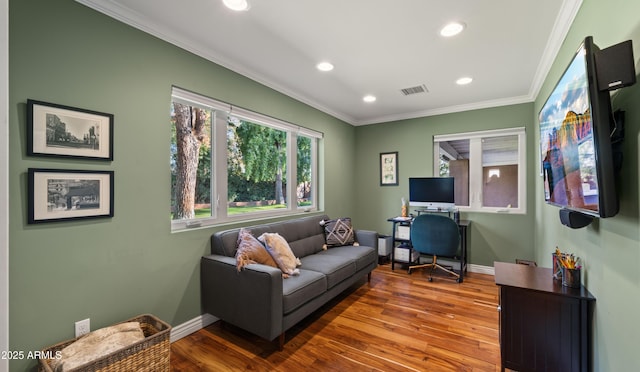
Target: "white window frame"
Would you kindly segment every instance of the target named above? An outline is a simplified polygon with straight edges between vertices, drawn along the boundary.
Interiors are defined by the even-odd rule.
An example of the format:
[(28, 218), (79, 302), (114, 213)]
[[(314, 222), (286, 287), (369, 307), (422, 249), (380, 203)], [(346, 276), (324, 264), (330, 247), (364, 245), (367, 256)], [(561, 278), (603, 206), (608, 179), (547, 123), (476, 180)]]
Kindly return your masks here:
[[(433, 136), (433, 157), (434, 161), (433, 168), (434, 175), (439, 175), (440, 159), (440, 142), (459, 140), (469, 140), (470, 151), (469, 160), (469, 206), (456, 206), (460, 211), (471, 212), (526, 214), (526, 202), (527, 198), (526, 189), (526, 132), (523, 126), (514, 128), (480, 131), (453, 134), (437, 135)], [(483, 199), (482, 191), (483, 187), (482, 139), (489, 137), (513, 136), (518, 135), (518, 177), (518, 207), (505, 208), (503, 207), (490, 207), (482, 205)]]
[[(212, 117), (211, 131), (213, 152), (211, 164), (212, 168), (211, 193), (211, 217), (183, 220), (171, 220), (171, 232), (183, 231), (192, 228), (204, 227), (244, 221), (256, 221), (262, 219), (304, 213), (318, 210), (319, 202), (318, 198), (319, 178), (318, 147), (323, 137), (322, 133), (271, 117), (188, 91), (177, 87), (172, 87), (172, 101), (177, 101), (196, 106), (204, 107), (257, 124), (287, 132), (286, 182), (287, 186), (287, 207), (269, 211), (251, 212), (234, 215), (227, 215), (228, 196), (227, 161), (227, 118)], [(314, 139), (311, 146), (312, 178), (311, 198), (313, 203), (309, 206), (297, 207), (297, 139), (298, 135)]]

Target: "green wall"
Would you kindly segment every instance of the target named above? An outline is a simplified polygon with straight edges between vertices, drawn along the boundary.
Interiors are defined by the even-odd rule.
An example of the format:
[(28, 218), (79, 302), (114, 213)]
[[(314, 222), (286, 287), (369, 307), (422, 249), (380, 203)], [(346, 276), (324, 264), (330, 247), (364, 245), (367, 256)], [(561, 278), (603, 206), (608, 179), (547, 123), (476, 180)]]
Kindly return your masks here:
[[(533, 104), (529, 103), (486, 109), (357, 127), (356, 140), (356, 172), (357, 184), (355, 221), (385, 234), (391, 234), (391, 224), (386, 219), (400, 214), (401, 198), (408, 199), (408, 178), (433, 175), (433, 136), (447, 134), (518, 127), (525, 127), (527, 138), (527, 190), (533, 190), (535, 167), (534, 160), (535, 148), (533, 130)], [(463, 213), (461, 218), (473, 220), (470, 231), (469, 262), (476, 265), (492, 266), (495, 260), (514, 262), (515, 258), (533, 259), (533, 228), (534, 203), (533, 193), (529, 191), (527, 199), (527, 213), (523, 215), (488, 213)], [(379, 153), (398, 151), (399, 186), (379, 186)]]
[[(551, 267), (551, 254), (557, 244), (563, 251), (574, 252), (584, 260), (583, 283), (596, 298), (594, 322), (594, 371), (622, 371), (637, 370), (640, 360), (637, 349), (640, 344), (640, 324), (637, 320), (637, 310), (640, 306), (640, 238), (638, 164), (640, 128), (640, 84), (620, 90), (613, 102), (615, 108), (625, 109), (626, 115), (623, 170), (619, 179), (620, 213), (615, 217), (598, 220), (586, 228), (573, 230), (560, 225), (558, 214), (558, 209), (544, 204), (541, 179), (536, 177), (535, 187), (536, 205), (535, 235), (536, 239), (535, 247), (537, 262), (547, 267)], [(596, 44), (603, 48), (629, 39), (633, 40), (636, 62), (636, 72), (640, 72), (638, 61), (640, 53), (640, 3), (622, 0), (599, 1), (595, 0), (585, 0), (535, 102), (535, 114), (539, 111), (582, 40), (587, 36), (592, 35)]]
[[(171, 86), (174, 85), (325, 133), (320, 158), (327, 164), (342, 164), (338, 167), (327, 167), (321, 174), (319, 187), (326, 213), (333, 216), (348, 215), (354, 208), (354, 190), (343, 186), (354, 184), (355, 128), (343, 122), (219, 66), (94, 11), (71, 0), (10, 0), (9, 176), (11, 201), (9, 205), (10, 289), (10, 349), (27, 351), (40, 349), (73, 336), (75, 321), (90, 317), (93, 330), (143, 313), (152, 313), (175, 326), (200, 315), (199, 258), (209, 251), (209, 237), (215, 229), (202, 229), (170, 234), (169, 114)], [(26, 102), (28, 98), (115, 114), (114, 162), (50, 159), (26, 156)], [(115, 171), (115, 217), (111, 219), (31, 225), (26, 225), (26, 170), (31, 167)], [(35, 361), (13, 361), (10, 369), (19, 370), (35, 365)]]
[[(324, 163), (319, 187), (326, 212), (332, 216), (353, 216), (356, 227), (391, 233), (386, 218), (399, 214), (400, 198), (408, 195), (407, 177), (432, 175), (432, 135), (522, 126), (527, 129), (527, 215), (472, 213), (462, 216), (472, 220), (470, 263), (491, 266), (494, 260), (511, 261), (516, 258), (535, 258), (539, 265), (550, 267), (550, 255), (556, 245), (582, 256), (585, 262), (584, 283), (596, 298), (594, 349), (595, 371), (633, 370), (638, 364), (635, 347), (640, 343), (640, 328), (634, 311), (640, 306), (640, 202), (639, 192), (640, 84), (620, 91), (613, 105), (627, 111), (624, 166), (621, 181), (621, 211), (617, 217), (601, 220), (586, 228), (574, 231), (560, 225), (556, 208), (544, 205), (538, 167), (537, 113), (583, 37), (592, 35), (601, 48), (633, 38), (636, 56), (640, 55), (640, 5), (623, 0), (585, 1), (535, 103), (464, 112), (353, 128), (349, 125), (221, 67), (100, 14), (70, 0), (10, 0), (9, 172), (10, 176), (10, 350), (36, 350), (73, 336), (73, 322), (90, 316), (93, 329), (148, 311), (175, 325), (200, 315), (199, 258), (209, 250), (208, 236), (216, 229), (203, 229), (171, 234), (169, 224), (168, 114), (172, 84), (325, 133), (320, 157)], [(29, 98), (108, 112), (115, 114), (115, 159), (112, 163), (26, 157), (25, 102)], [(111, 219), (37, 225), (26, 225), (26, 169), (32, 167), (115, 170), (115, 217)], [(379, 187), (379, 152), (399, 151), (400, 186)], [(13, 361), (10, 369), (21, 370), (36, 364), (32, 361)]]

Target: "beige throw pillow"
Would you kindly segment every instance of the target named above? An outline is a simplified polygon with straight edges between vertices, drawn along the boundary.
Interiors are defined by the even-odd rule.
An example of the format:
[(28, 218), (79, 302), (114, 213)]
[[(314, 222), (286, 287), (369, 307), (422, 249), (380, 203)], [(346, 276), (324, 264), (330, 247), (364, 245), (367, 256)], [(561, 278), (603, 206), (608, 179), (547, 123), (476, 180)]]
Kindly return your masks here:
[(278, 268), (278, 266), (261, 242), (254, 237), (249, 229), (242, 228), (239, 233), (237, 242), (236, 261), (237, 270), (239, 271), (248, 264), (256, 263), (270, 266)]
[(264, 233), (257, 239), (265, 244), (267, 250), (283, 273), (291, 275), (299, 275), (299, 269), (296, 267), (302, 264), (299, 259), (295, 257), (289, 245), (285, 239), (277, 233)]

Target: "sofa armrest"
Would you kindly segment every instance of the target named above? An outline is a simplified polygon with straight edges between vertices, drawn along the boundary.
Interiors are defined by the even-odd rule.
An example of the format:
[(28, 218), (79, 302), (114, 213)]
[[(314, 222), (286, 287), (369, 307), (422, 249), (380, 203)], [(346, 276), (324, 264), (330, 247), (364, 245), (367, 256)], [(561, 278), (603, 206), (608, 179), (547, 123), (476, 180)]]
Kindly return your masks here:
[(278, 269), (266, 265), (256, 264), (249, 264), (238, 273), (235, 258), (218, 255), (209, 255), (201, 258), (201, 286), (203, 311), (266, 339), (273, 340), (282, 333), (283, 305), (283, 291), (282, 272)]
[(377, 252), (378, 248), (378, 233), (374, 231), (364, 230), (356, 230), (355, 232), (357, 241), (360, 245), (364, 246), (368, 246), (374, 248)]

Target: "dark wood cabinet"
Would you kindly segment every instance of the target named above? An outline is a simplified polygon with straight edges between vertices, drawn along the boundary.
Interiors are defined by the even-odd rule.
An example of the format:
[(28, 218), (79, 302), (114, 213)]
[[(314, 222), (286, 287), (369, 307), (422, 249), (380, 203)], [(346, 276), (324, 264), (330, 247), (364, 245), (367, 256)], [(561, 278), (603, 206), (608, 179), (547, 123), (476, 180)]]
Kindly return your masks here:
[(509, 263), (495, 262), (495, 283), (500, 286), (500, 341), (502, 372), (507, 368), (518, 371), (591, 371), (591, 329), (593, 309), (595, 299), (584, 286), (577, 288), (563, 287), (560, 280), (554, 280), (551, 269)]

